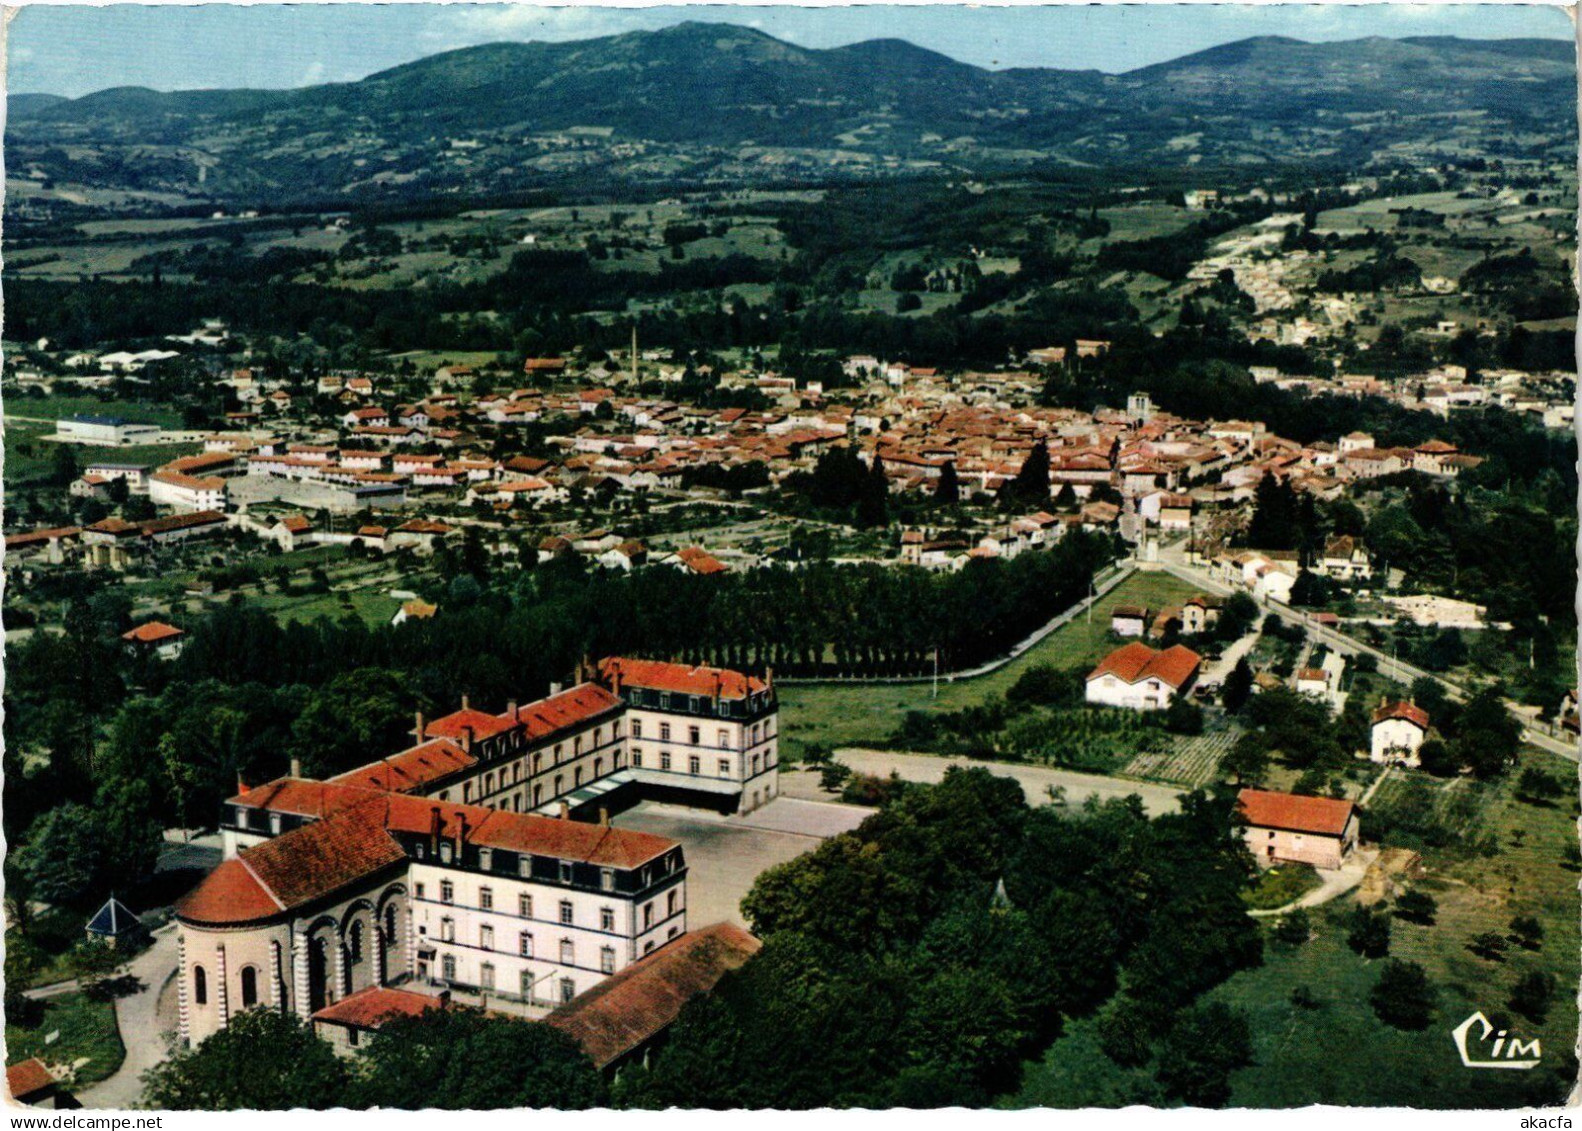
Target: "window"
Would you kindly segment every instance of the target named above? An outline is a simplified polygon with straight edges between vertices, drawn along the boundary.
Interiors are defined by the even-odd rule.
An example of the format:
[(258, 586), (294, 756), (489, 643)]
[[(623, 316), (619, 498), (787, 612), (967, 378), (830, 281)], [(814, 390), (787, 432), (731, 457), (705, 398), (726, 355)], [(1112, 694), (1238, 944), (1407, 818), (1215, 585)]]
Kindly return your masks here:
[(494, 792), (495, 776), (493, 772), (486, 773), (484, 788), (484, 792), (486, 795)]
[(416, 850), (415, 854), (417, 859), (421, 860), (425, 858), (426, 853), (425, 846), (420, 843), (415, 846)]
[(583, 739), (578, 735), (573, 742), (573, 757), (580, 757), (582, 751)]
[(601, 890), (609, 892), (614, 890), (614, 873), (613, 869), (607, 868), (602, 868), (600, 872), (600, 882)]
[(564, 978), (560, 980), (560, 998), (562, 1003), (569, 1003), (575, 998), (576, 994), (575, 981), (570, 978)]
[(688, 773), (695, 775), (700, 773), (701, 760), (698, 756), (694, 755), (688, 757)]
[(518, 761), (513, 764), (512, 771), (512, 780), (513, 784), (521, 781), (522, 775), (522, 763)]
[(442, 863), (450, 863), (452, 859), (452, 844), (448, 841), (442, 841), (440, 845), (440, 859)]
[(572, 882), (573, 876), (573, 869), (572, 864), (568, 861), (561, 861), (559, 864), (559, 876), (562, 883), (568, 884)]
[(615, 952), (613, 947), (602, 947), (600, 953), (600, 966), (601, 972), (612, 975), (615, 971)]
[(280, 814), (271, 812), (269, 815), (269, 826), (271, 834), (279, 834), (281, 830), (281, 818)]
[(645, 929), (653, 926), (654, 917), (653, 902), (645, 904), (643, 911), (643, 925)]
[(643, 952), (645, 956), (653, 951), (655, 947), (654, 941), (649, 941), (644, 944)]
[[(481, 848), (479, 854), (479, 867), (484, 870), (490, 870), (492, 867), (492, 850), (488, 848)], [(487, 908), (490, 904), (486, 903), (482, 905)]]
[(613, 755), (613, 768), (619, 770), (622, 766), (623, 756), (621, 751), (618, 748)]
[(575, 965), (575, 949), (573, 941), (569, 939), (563, 939), (560, 943), (560, 963), (563, 965)]
[(634, 719), (632, 722), (631, 736), (634, 738), (640, 738), (643, 736), (642, 719)]
[(755, 753), (752, 757), (752, 772), (755, 776), (759, 773), (761, 756)]
[(414, 887), (415, 898), (422, 901), (425, 897), (426, 886), (424, 882), (416, 882)]
[(386, 907), (384, 914), (384, 941), (386, 946), (393, 946), (397, 937), (397, 912), (393, 903)]
[(595, 757), (593, 773), (595, 778), (602, 776), (603, 772), (603, 757)]
[(542, 784), (533, 785), (532, 795), (533, 799), (532, 804), (536, 807), (542, 803)]
[(662, 751), (660, 755), (660, 769), (668, 771), (671, 767), (671, 757), (669, 751)]
[(558, 795), (564, 791), (564, 774), (557, 774), (554, 778), (554, 792)]
[(443, 903), (449, 904), (454, 902), (454, 886), (452, 882), (448, 880), (443, 880), (440, 885), (440, 898)]
[(448, 954), (442, 957), (442, 980), (449, 982), (455, 981), (457, 974), (456, 960), (454, 956)]
[(758, 724), (754, 724), (751, 730), (751, 743), (756, 745), (759, 740), (760, 732), (760, 727)]
[(729, 732), (724, 728), (717, 730), (717, 746), (722, 749), (729, 748), (730, 744), (729, 739)]
[(533, 957), (533, 951), (534, 943), (532, 933), (523, 931), (519, 937), (519, 954), (523, 957)]
[(671, 737), (671, 727), (669, 723), (660, 723), (660, 737), (661, 741), (669, 741)]
[(353, 966), (362, 961), (363, 954), (363, 942), (364, 932), (362, 923), (358, 921), (353, 923), (347, 939), (347, 956), (349, 961)]
[(724, 777), (730, 776), (730, 760), (725, 758), (719, 758), (717, 765), (719, 776)]
[(521, 894), (519, 897), (519, 915), (524, 918), (531, 918), (533, 914), (533, 903), (531, 894)]
[(193, 972), (194, 1003), (198, 1005), (207, 1005), (207, 977), (205, 969), (201, 966), (195, 966)]
[(633, 764), (634, 768), (642, 768), (643, 764), (643, 757), (640, 748), (633, 748), (632, 754), (633, 758)]
[(573, 925), (573, 903), (568, 900), (562, 900), (559, 904), (559, 920), (562, 925)]
[(582, 783), (584, 770), (582, 766), (577, 766), (574, 770), (574, 787), (579, 787)]
[(562, 757), (563, 744), (558, 744), (554, 747), (553, 754), (553, 760), (556, 765), (560, 764)]
[(350, 1027), (347, 1031), (348, 1046), (356, 1047), (359, 1045), (360, 1037), (360, 1031), (354, 1027)]
[(534, 975), (530, 969), (523, 969), (520, 974), (520, 993), (523, 999), (531, 1000), (534, 981)]
[(700, 728), (692, 725), (689, 729), (689, 736), (688, 740), (691, 745), (699, 745), (701, 740), (700, 733)]
[(472, 802), (472, 782), (464, 783), (463, 794), (463, 802)]
[(494, 928), (490, 925), (481, 925), (479, 935), (480, 947), (485, 950), (494, 950)]
[(677, 912), (678, 896), (678, 892), (673, 890), (667, 894), (667, 917), (672, 916)]
[(448, 942), (453, 942), (455, 939), (455, 923), (452, 918), (446, 917), (441, 920), (440, 929), (440, 933), (441, 941)]
[(615, 918), (613, 908), (605, 907), (600, 909), (600, 926), (603, 931), (613, 931), (615, 927)]
[(481, 910), (492, 910), (494, 905), (492, 888), (488, 887), (480, 887), (479, 892), (479, 905)]
[(493, 964), (489, 963), (483, 963), (480, 968), (480, 987), (485, 990), (493, 990), (495, 987), (495, 968)]
[(536, 775), (541, 771), (542, 757), (542, 752), (533, 754), (532, 765), (532, 773)]
[(596, 727), (593, 733), (593, 744), (595, 748), (602, 745), (602, 727)]
[[(670, 695), (666, 692), (660, 692), (658, 698), (660, 710), (668, 710), (670, 706)], [(667, 724), (662, 724), (663, 728)]]

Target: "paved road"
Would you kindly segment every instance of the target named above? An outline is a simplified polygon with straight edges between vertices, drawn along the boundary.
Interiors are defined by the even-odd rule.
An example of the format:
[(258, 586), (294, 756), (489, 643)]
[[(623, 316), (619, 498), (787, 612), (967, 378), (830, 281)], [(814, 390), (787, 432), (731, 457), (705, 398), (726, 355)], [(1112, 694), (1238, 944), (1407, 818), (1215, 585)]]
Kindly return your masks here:
[[(1312, 640), (1323, 643), (1343, 655), (1369, 654), (1380, 660), (1380, 671), (1400, 682), (1410, 682), (1420, 678), (1429, 678), (1440, 684), (1451, 698), (1459, 701), (1468, 698), (1467, 690), (1460, 685), (1407, 663), (1338, 630), (1313, 623), (1305, 612), (1285, 605), (1259, 600), (1260, 608), (1304, 624)], [(1249, 591), (1232, 588), (1203, 568), (1186, 561), (1184, 541), (1160, 548), (1159, 560), (1164, 569), (1187, 581), (1223, 595)], [(1531, 718), (1514, 704), (1507, 702), (1510, 713), (1523, 727), (1523, 741), (1573, 761), (1579, 761), (1578, 744), (1558, 739), (1531, 728)]]
[(905, 780), (932, 783), (940, 781), (949, 766), (982, 767), (997, 775), (1012, 778), (1020, 783), (1030, 805), (1047, 803), (1049, 787), (1062, 788), (1068, 805), (1078, 805), (1093, 795), (1102, 801), (1134, 795), (1141, 797), (1145, 810), (1154, 815), (1178, 810), (1182, 790), (1169, 786), (1042, 767), (978, 761), (963, 758), (848, 748), (837, 750), (834, 757), (860, 772), (886, 777), (893, 771)]
[[(140, 985), (138, 991), (113, 1003), (126, 1057), (116, 1074), (74, 1093), (84, 1107), (99, 1109), (130, 1109), (141, 1097), (143, 1073), (168, 1057), (176, 1021), (170, 1008), (160, 1010), (161, 997), (170, 998), (167, 987), (175, 973), (177, 957), (176, 929), (173, 922), (155, 932), (151, 946), (132, 960), (126, 970)], [(76, 989), (76, 980), (28, 990), (28, 997), (46, 998)]]

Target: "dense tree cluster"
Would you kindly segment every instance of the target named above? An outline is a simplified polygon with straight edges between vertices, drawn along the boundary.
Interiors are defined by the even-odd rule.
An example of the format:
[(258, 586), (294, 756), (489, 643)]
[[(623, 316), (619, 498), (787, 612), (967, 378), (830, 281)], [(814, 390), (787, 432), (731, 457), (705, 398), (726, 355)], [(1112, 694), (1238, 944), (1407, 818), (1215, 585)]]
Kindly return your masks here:
[(650, 1070), (627, 1072), (617, 1086), (617, 1099), (638, 1107), (781, 1108), (982, 1105), (1017, 1082), (1021, 1061), (1059, 1035), (1065, 1018), (1087, 1015), (1114, 998), (1138, 1013), (1137, 1037), (1145, 1058), (1160, 1045), (1160, 1076), (1170, 1095), (1191, 1103), (1224, 1103), (1226, 1074), (1246, 1061), (1232, 1020), (1228, 1047), (1214, 1042), (1184, 1063), (1170, 1051), (1226, 1018), (1193, 1010), (1196, 997), (1236, 971), (1261, 962), (1261, 936), (1239, 897), (1252, 865), (1232, 824), (1230, 797), (1186, 796), (1181, 812), (1148, 820), (1135, 797), (1066, 814), (1050, 807), (1029, 810), (1016, 783), (977, 770), (950, 770), (938, 786), (912, 786), (861, 827), (761, 876), (742, 906), (765, 949), (708, 995), (686, 1007)]

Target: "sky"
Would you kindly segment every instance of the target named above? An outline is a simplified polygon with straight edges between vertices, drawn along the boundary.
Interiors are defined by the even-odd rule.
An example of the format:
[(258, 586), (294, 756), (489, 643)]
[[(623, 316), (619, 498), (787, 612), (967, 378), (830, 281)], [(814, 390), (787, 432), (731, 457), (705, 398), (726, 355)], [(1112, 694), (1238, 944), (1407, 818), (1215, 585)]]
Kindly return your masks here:
[(107, 87), (132, 85), (164, 90), (206, 88), (282, 88), (351, 80), (441, 51), (502, 40), (570, 40), (669, 26), (687, 19), (745, 24), (804, 47), (821, 48), (892, 36), (983, 67), (1033, 66), (1122, 72), (1253, 35), (1283, 35), (1315, 42), (1376, 36), (1454, 35), (1472, 38), (1573, 38), (1571, 21), (1558, 7), (1523, 4), (1277, 4), (1257, 5), (1155, 4), (983, 7), (943, 4), (816, 7), (719, 5), (615, 7), (350, 2), (285, 5), (105, 5), (34, 3), (20, 10), (10, 22), (6, 44), (7, 88), (14, 92), (44, 92), (76, 97)]

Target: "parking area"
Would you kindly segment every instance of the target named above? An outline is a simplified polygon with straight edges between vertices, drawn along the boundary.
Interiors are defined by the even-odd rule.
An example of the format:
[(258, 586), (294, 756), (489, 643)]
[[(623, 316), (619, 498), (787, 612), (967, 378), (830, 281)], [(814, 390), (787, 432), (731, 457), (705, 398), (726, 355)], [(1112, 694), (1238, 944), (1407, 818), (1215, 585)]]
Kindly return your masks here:
[(646, 801), (613, 819), (613, 825), (668, 837), (683, 844), (688, 866), (688, 926), (693, 929), (725, 920), (746, 926), (739, 905), (760, 873), (815, 848), (820, 840), (854, 827), (871, 811), (862, 808), (788, 798), (779, 798), (745, 817), (729, 817)]

